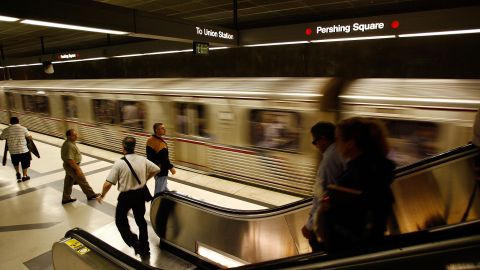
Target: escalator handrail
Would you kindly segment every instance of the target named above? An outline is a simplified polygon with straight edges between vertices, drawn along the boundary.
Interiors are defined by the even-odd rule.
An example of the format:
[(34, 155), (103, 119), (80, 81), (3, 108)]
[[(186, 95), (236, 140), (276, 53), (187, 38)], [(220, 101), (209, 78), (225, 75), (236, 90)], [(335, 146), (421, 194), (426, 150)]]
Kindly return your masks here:
[(478, 153), (479, 149), (473, 144), (469, 143), (469, 144), (464, 145), (450, 150), (418, 161), (398, 168), (395, 171), (396, 178), (412, 173), (427, 169), (442, 163), (447, 162), (451, 160), (459, 158)]
[(167, 198), (179, 202), (191, 205), (197, 208), (202, 208), (209, 212), (213, 212), (228, 216), (237, 215), (246, 217), (250, 216), (254, 217), (259, 216), (276, 215), (284, 212), (288, 212), (297, 209), (299, 209), (310, 206), (312, 198), (306, 198), (287, 204), (279, 206), (273, 208), (254, 210), (243, 210), (227, 208), (202, 201), (176, 193), (168, 192), (164, 192), (159, 194), (154, 197), (154, 201), (158, 197)]
[[(222, 213), (226, 215), (244, 215), (261, 216), (277, 214), (283, 212), (289, 211), (308, 206), (311, 203), (312, 197), (303, 199), (295, 202), (267, 209), (253, 210), (240, 210), (227, 208), (201, 201), (176, 193), (167, 192), (160, 195), (188, 204), (203, 208), (208, 211)], [(397, 178), (412, 173), (427, 169), (445, 162), (462, 157), (474, 154), (479, 152), (478, 148), (472, 144), (466, 144), (466, 145), (458, 147), (431, 157), (426, 158), (405, 166), (395, 169), (395, 177)]]
[[(157, 194), (155, 198), (159, 196), (183, 203), (188, 204), (206, 211), (228, 216), (242, 216), (242, 218), (254, 218), (272, 216), (310, 206), (313, 197), (303, 199), (298, 201), (272, 208), (256, 210), (240, 210), (227, 208), (215, 205), (176, 193), (166, 192), (165, 193)], [(447, 151), (431, 157), (426, 158), (411, 164), (395, 169), (395, 178), (397, 178), (436, 166), (443, 163), (459, 158), (478, 153), (479, 151), (477, 147), (471, 144), (466, 144), (466, 145)]]

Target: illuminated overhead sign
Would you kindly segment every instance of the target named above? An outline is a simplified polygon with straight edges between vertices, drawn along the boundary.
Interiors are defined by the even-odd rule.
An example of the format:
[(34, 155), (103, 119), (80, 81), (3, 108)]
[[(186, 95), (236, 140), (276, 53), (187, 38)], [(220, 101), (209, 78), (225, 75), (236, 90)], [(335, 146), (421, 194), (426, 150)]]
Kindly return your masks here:
[(57, 57), (58, 60), (66, 60), (77, 59), (79, 58), (79, 54), (77, 53), (61, 53), (63, 54), (59, 54)]
[(197, 36), (201, 36), (217, 38), (229, 40), (233, 40), (234, 39), (234, 35), (227, 32), (214, 30), (204, 27), (200, 27), (196, 26), (195, 28)]
[(326, 21), (251, 29), (242, 30), (240, 44), (247, 46), (257, 46), (285, 44), (295, 44), (327, 42), (395, 38), (416, 37), (426, 36), (468, 34), (480, 33), (480, 6), (473, 7), (436, 10), (432, 11), (408, 13), (351, 19), (346, 19)]
[(209, 51), (209, 43), (201, 42), (193, 42), (193, 54), (196, 55), (208, 55)]
[[(389, 30), (395, 30), (399, 28), (400, 24), (399, 20), (394, 20), (389, 23), (380, 21), (368, 22), (364, 23), (356, 22), (346, 24), (320, 25), (313, 28), (306, 28), (305, 33), (308, 36), (312, 36), (313, 32), (317, 35), (324, 36), (330, 34), (352, 34), (365, 33), (372, 34), (379, 31), (382, 31), (382, 33)], [(389, 24), (391, 27), (385, 26)]]

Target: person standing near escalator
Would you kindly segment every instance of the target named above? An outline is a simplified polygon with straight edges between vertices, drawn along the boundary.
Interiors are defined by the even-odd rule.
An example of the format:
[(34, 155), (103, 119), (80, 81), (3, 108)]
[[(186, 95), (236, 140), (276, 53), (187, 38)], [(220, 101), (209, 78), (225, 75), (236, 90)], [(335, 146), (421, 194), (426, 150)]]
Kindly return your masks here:
[(316, 219), (316, 232), (325, 242), (326, 250), (332, 252), (381, 244), (387, 227), (387, 220), (392, 211), (392, 206), (394, 199), (390, 186), (394, 179), (394, 172), (395, 164), (387, 157), (389, 150), (383, 126), (379, 123), (369, 119), (356, 117), (343, 120), (337, 124), (336, 135), (336, 144), (338, 152), (346, 163), (346, 169), (336, 180), (336, 184), (327, 186), (328, 199), (322, 201), (322, 212)]
[(318, 240), (314, 232), (313, 224), (315, 217), (320, 210), (321, 202), (326, 195), (326, 187), (330, 184), (334, 184), (337, 178), (340, 176), (344, 169), (344, 163), (337, 152), (335, 142), (335, 124), (328, 122), (319, 122), (312, 126), (310, 131), (312, 138), (312, 143), (319, 151), (322, 155), (322, 160), (318, 168), (316, 179), (313, 189), (312, 207), (306, 223), (302, 228), (302, 233), (304, 237), (308, 239), (313, 252), (320, 251), (323, 249), (322, 239)]

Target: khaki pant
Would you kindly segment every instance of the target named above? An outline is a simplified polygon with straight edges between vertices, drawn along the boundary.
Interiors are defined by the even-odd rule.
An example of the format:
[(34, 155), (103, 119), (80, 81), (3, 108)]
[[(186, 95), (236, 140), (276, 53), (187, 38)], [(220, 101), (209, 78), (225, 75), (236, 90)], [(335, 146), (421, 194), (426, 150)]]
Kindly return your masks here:
[(72, 188), (73, 184), (76, 182), (80, 187), (87, 197), (87, 199), (93, 196), (96, 194), (92, 189), (88, 183), (85, 177), (86, 176), (80, 176), (82, 177), (77, 176), (74, 169), (68, 164), (67, 163), (63, 163), (63, 167), (66, 173), (64, 181), (63, 197), (62, 198), (63, 201), (69, 200), (71, 198)]

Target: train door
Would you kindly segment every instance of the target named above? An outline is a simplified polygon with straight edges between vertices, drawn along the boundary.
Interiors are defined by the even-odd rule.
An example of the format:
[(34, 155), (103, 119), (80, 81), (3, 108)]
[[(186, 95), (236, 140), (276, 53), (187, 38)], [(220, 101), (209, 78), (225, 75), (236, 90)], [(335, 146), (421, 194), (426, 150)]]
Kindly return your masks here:
[(205, 105), (200, 103), (190, 103), (178, 102), (175, 106), (175, 121), (176, 123), (175, 130), (177, 134), (177, 138), (175, 144), (175, 155), (176, 163), (202, 170), (206, 170), (208, 167), (207, 155), (208, 147), (208, 140), (210, 136), (207, 130), (207, 109)]
[(15, 109), (15, 100), (13, 94), (14, 93), (7, 92), (3, 92), (2, 90), (1, 94), (0, 103), (0, 122), (4, 124), (8, 124), (11, 116), (11, 110)]
[(71, 95), (62, 95), (61, 98), (63, 108), (62, 110), (63, 116), (62, 118), (64, 119), (63, 124), (62, 130), (64, 133), (69, 129), (73, 129), (71, 128), (78, 130), (78, 121), (79, 115), (78, 108), (77, 99), (75, 96)]
[[(55, 102), (55, 96), (47, 96), (44, 91), (37, 91), (36, 93), (26, 92), (21, 94), (22, 106), (24, 113), (20, 120), (21, 123), (30, 130), (56, 137), (63, 137), (62, 131), (61, 133), (58, 125), (62, 125), (60, 119), (56, 117), (52, 117), (52, 111), (61, 109), (58, 106), (58, 102)], [(52, 108), (51, 100), (54, 105)]]

